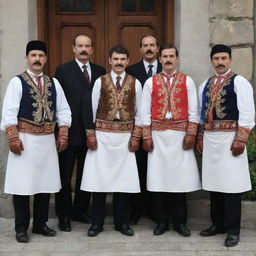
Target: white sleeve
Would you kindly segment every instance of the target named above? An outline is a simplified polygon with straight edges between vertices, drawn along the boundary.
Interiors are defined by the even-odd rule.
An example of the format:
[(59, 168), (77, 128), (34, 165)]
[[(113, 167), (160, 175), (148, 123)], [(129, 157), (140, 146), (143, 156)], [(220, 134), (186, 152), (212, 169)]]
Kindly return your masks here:
[(201, 119), (202, 103), (202, 95), (205, 87), (208, 80), (206, 80), (199, 86), (198, 93), (198, 114), (200, 122), (201, 123), (203, 123), (203, 120)]
[(2, 113), (1, 130), (5, 131), (6, 128), (12, 125), (17, 125), (18, 123), (18, 114), (20, 106), (20, 102), (22, 97), (22, 85), (21, 80), (17, 77), (13, 77), (15, 78), (12, 78), (7, 87), (7, 88), (3, 103)]
[(93, 122), (94, 124), (96, 120), (96, 116), (98, 108), (99, 101), (100, 97), (101, 89), (101, 78), (99, 77), (95, 82), (94, 87), (93, 85), (92, 98), (92, 104), (93, 118)]
[(143, 88), (141, 100), (140, 114), (141, 120), (141, 124), (142, 126), (146, 126), (151, 125), (151, 118), (152, 100), (152, 77), (150, 78), (148, 78), (145, 83)]
[(58, 125), (59, 126), (66, 126), (70, 127), (71, 125), (71, 111), (66, 99), (64, 92), (57, 79), (55, 78), (53, 78), (54, 83), (56, 90), (56, 117)]
[(198, 109), (198, 104), (196, 88), (194, 83), (192, 79), (188, 76), (187, 77), (186, 81), (188, 100), (188, 119), (191, 123), (192, 122), (198, 123), (199, 122)]
[(136, 103), (135, 108), (136, 113), (135, 116), (135, 125), (140, 126), (141, 124), (140, 111), (141, 101), (142, 87), (140, 82), (136, 79), (135, 86), (136, 97), (135, 101), (136, 99), (135, 105)]
[(239, 75), (235, 77), (234, 82), (234, 89), (237, 96), (237, 106), (239, 113), (239, 117), (238, 122), (239, 126), (251, 129), (253, 128), (255, 124), (254, 120), (255, 116), (255, 110), (253, 96), (253, 90), (251, 85), (248, 80), (243, 77)]

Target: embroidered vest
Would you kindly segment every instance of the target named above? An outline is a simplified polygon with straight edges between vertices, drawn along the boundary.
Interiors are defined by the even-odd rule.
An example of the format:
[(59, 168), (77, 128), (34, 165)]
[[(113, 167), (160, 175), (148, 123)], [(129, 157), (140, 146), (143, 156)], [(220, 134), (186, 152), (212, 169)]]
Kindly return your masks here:
[(53, 79), (43, 74), (44, 82), (44, 87), (43, 94), (40, 94), (39, 90), (38, 90), (37, 86), (29, 75), (25, 72), (20, 75), (16, 76), (21, 80), (22, 86), (22, 96), (19, 109), (18, 116), (18, 120), (23, 120), (32, 124), (39, 125), (43, 124), (45, 122), (56, 122), (56, 89), (54, 84)]
[(188, 118), (188, 101), (187, 96), (186, 79), (186, 75), (179, 72), (177, 72), (172, 83), (171, 88), (167, 88), (165, 84), (163, 76), (161, 74), (157, 74), (153, 76), (153, 80), (152, 103), (152, 120), (157, 120), (161, 121), (165, 120), (165, 116), (167, 111), (171, 111), (174, 121), (187, 120)]
[[(211, 77), (207, 82), (203, 91), (202, 98), (202, 105), (201, 118), (204, 122), (208, 122), (214, 120), (238, 120), (239, 113), (237, 106), (237, 99), (236, 94), (234, 90), (234, 80), (237, 75), (232, 72), (231, 71), (227, 78), (222, 84), (220, 88), (217, 92), (213, 90), (215, 76)], [(216, 101), (214, 104), (212, 101), (213, 97), (216, 97)]]
[(135, 85), (135, 78), (127, 74), (124, 79), (122, 87), (119, 94), (113, 82), (110, 74), (105, 75), (101, 76), (101, 93), (96, 118), (101, 120), (112, 121), (116, 118), (117, 111), (119, 111), (120, 117), (120, 121), (133, 121), (135, 117), (135, 102), (136, 98)]

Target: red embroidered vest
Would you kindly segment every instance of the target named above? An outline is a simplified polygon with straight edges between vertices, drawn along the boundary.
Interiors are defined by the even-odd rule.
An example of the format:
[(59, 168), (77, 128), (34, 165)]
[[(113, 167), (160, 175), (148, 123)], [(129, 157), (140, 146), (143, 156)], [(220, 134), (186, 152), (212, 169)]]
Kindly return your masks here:
[(160, 73), (153, 76), (153, 80), (152, 103), (152, 120), (157, 120), (161, 121), (165, 120), (165, 116), (167, 111), (171, 112), (173, 116), (174, 121), (188, 120), (188, 103), (187, 94), (186, 79), (187, 75), (177, 72), (169, 89), (165, 84), (163, 76)]

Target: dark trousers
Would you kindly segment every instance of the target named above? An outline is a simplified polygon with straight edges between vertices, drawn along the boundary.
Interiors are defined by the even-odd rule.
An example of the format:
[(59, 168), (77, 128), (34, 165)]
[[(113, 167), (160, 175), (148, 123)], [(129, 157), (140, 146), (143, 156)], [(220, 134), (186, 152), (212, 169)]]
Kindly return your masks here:
[(186, 193), (177, 193), (157, 192), (152, 192), (156, 211), (156, 217), (157, 223), (168, 223), (170, 215), (171, 215), (173, 224), (175, 226), (182, 224), (186, 224), (187, 218)]
[[(73, 215), (81, 215), (85, 214), (88, 210), (90, 203), (91, 193), (80, 190), (81, 181), (83, 172), (84, 162), (87, 150), (86, 146), (70, 146), (64, 151), (59, 154), (59, 159), (60, 169), (61, 183), (62, 187), (59, 193), (56, 193), (55, 198), (55, 205), (56, 213), (59, 219), (64, 218), (64, 217), (69, 218)], [(76, 177), (75, 194), (74, 201), (72, 204), (72, 197), (71, 182), (74, 166), (77, 160), (77, 172)]]
[(147, 173), (147, 158), (148, 154), (141, 146), (139, 150), (135, 152), (138, 169), (141, 193), (132, 193), (130, 196), (130, 217), (139, 217), (145, 213), (148, 216), (152, 218), (152, 215), (154, 215), (153, 203), (152, 194), (151, 192), (147, 191), (146, 187)]
[[(26, 232), (28, 229), (30, 221), (30, 196), (17, 195), (13, 195), (13, 200), (15, 216), (15, 231), (18, 232)], [(33, 226), (35, 227), (39, 227), (45, 224), (48, 220), (48, 214), (49, 204), (50, 194), (46, 193), (41, 193), (39, 194), (35, 194), (34, 196), (33, 209)]]
[[(113, 210), (114, 226), (118, 226), (122, 224), (127, 224), (127, 214), (129, 199), (129, 194), (127, 193), (113, 193)], [(102, 225), (104, 224), (105, 212), (105, 202), (107, 193), (94, 192), (92, 196), (92, 222), (93, 224)]]
[(211, 220), (213, 224), (217, 227), (221, 229), (225, 229), (228, 234), (230, 234), (239, 235), (240, 231), (241, 211), (241, 193), (226, 193), (214, 192), (210, 192), (210, 201), (211, 207), (210, 205)]

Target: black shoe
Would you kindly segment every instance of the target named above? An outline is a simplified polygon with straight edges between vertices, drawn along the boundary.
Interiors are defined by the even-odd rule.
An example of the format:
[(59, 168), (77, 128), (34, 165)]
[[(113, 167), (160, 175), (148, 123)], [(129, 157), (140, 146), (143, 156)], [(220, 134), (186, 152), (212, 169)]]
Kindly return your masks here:
[(90, 224), (92, 223), (92, 219), (91, 216), (90, 216), (87, 214), (83, 214), (81, 215), (72, 215), (71, 220), (84, 223), (86, 224)]
[(52, 237), (56, 235), (56, 231), (52, 229), (50, 229), (45, 223), (45, 225), (37, 227), (33, 227), (32, 232), (32, 233), (39, 234), (43, 234), (41, 235)]
[(187, 237), (191, 235), (191, 232), (185, 224), (182, 224), (174, 226), (174, 230), (178, 232), (181, 236)]
[(213, 225), (211, 226), (210, 227), (206, 229), (201, 231), (200, 234), (200, 235), (205, 237), (212, 236), (219, 234), (224, 234), (225, 232), (224, 228), (217, 228), (217, 227)]
[(169, 230), (169, 225), (166, 223), (161, 223), (157, 224), (157, 225), (153, 232), (154, 235), (161, 235), (165, 233), (165, 232)]
[(17, 242), (26, 243), (28, 242), (28, 239), (27, 232), (17, 232), (16, 234), (16, 238)]
[(71, 226), (70, 219), (68, 218), (60, 218), (59, 221), (58, 226), (60, 230), (66, 232), (70, 232), (71, 230)]
[(237, 245), (239, 241), (239, 237), (240, 239), (239, 235), (228, 234), (225, 240), (225, 241), (224, 245), (228, 247), (232, 247)]
[(88, 231), (88, 236), (91, 237), (97, 236), (99, 233), (103, 231), (103, 229), (102, 225), (92, 224)]
[(124, 235), (128, 236), (132, 236), (134, 235), (134, 231), (129, 227), (130, 226), (124, 223), (123, 224), (117, 225), (115, 226), (115, 230), (120, 232)]

